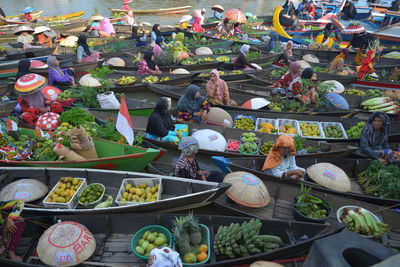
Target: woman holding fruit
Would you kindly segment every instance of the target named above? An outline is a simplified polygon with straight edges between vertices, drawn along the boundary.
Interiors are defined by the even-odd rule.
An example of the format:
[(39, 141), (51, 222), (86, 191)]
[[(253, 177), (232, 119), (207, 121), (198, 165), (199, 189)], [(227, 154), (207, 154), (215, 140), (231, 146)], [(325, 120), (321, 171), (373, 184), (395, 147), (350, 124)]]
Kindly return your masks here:
[(184, 96), (180, 97), (177, 107), (178, 115), (178, 121), (182, 123), (187, 122), (205, 122), (207, 119), (208, 113), (210, 106), (205, 97), (200, 95), (200, 88), (195, 85), (189, 85)]
[(267, 174), (279, 178), (283, 177), (290, 178), (298, 180), (302, 180), (306, 173), (305, 169), (298, 167), (295, 160), (296, 150), (293, 137), (289, 135), (282, 135), (277, 138), (266, 159), (262, 168), (262, 171)]
[(230, 100), (230, 95), (227, 83), (223, 80), (221, 79), (218, 71), (216, 70), (212, 70), (210, 74), (210, 79), (207, 84), (206, 86), (207, 94), (207, 101), (213, 105), (237, 106), (237, 103), (231, 99)]

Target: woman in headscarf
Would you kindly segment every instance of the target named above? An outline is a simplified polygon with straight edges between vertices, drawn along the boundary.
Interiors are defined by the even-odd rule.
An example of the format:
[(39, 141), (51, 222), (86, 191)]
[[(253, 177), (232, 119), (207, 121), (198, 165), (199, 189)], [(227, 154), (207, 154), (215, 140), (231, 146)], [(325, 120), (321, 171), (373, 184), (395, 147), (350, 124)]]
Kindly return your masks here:
[(363, 128), (360, 135), (360, 149), (361, 153), (372, 159), (377, 160), (385, 164), (392, 163), (395, 159), (395, 154), (390, 148), (388, 144), (388, 137), (390, 130), (390, 119), (384, 112), (378, 111), (372, 114)]
[(235, 59), (234, 62), (234, 68), (238, 70), (249, 70), (253, 69), (257, 70), (261, 70), (261, 69), (257, 67), (252, 65), (247, 59), (246, 56), (249, 51), (250, 47), (249, 45), (245, 44), (240, 48), (240, 51), (238, 55)]
[(346, 66), (345, 61), (348, 55), (348, 49), (346, 48), (344, 48), (334, 59), (331, 63), (329, 67), (329, 72), (331, 73), (335, 73), (341, 75), (350, 75), (355, 74), (355, 70), (354, 72), (350, 67)]
[(329, 23), (325, 26), (324, 31), (324, 35), (323, 42), (329, 38), (333, 32), (335, 34), (336, 38), (339, 43), (342, 42), (342, 37), (339, 29), (332, 23)]
[(103, 19), (105, 20), (100, 21), (100, 29), (99, 33), (100, 37), (115, 37), (116, 35), (116, 34), (115, 30), (113, 26), (108, 18)]
[(0, 257), (6, 257), (14, 261), (22, 262), (22, 258), (16, 254), (16, 251), (21, 239), (23, 233), (25, 228), (25, 224), (23, 219), (21, 216), (24, 206), (24, 202), (17, 200), (12, 201), (0, 201), (0, 208), (1, 212), (10, 212), (4, 220), (0, 213), (0, 225), (2, 225), (3, 232), (0, 236)]
[(227, 36), (231, 37), (235, 36), (240, 35), (243, 33), (241, 29), (240, 28), (240, 23), (237, 22), (233, 24), (231, 31), (229, 31), (229, 35)]
[(133, 26), (135, 24), (135, 20), (133, 11), (128, 11), (127, 15), (126, 16), (124, 21), (125, 23), (125, 25), (129, 25)]
[(94, 62), (100, 59), (100, 54), (96, 51), (90, 49), (88, 44), (87, 43), (87, 36), (83, 34), (81, 34), (78, 39), (77, 44), (77, 53), (76, 51), (77, 58), (77, 62)]
[(179, 143), (179, 137), (178, 133), (174, 131), (175, 129), (171, 116), (170, 112), (171, 106), (171, 99), (167, 97), (162, 97), (156, 104), (154, 112), (150, 116), (147, 125), (146, 133), (147, 133), (146, 137), (156, 140), (167, 142), (174, 142)]
[(164, 55), (164, 52), (162, 48), (161, 47), (162, 40), (161, 39), (157, 39), (153, 47), (153, 51), (154, 57), (160, 57)]
[[(316, 78), (316, 75), (312, 69), (313, 68), (305, 68), (300, 76), (295, 79), (290, 83), (288, 88), (291, 93), (292, 97), (306, 104), (316, 103), (317, 99), (317, 90), (313, 82)], [(303, 83), (305, 82), (303, 81), (307, 81), (307, 85)]]
[(193, 24), (192, 25), (192, 31), (197, 33), (201, 33), (205, 31), (204, 30), (201, 25), (201, 17), (196, 17)]
[(216, 28), (217, 31), (224, 36), (228, 35), (229, 31), (229, 22), (230, 22), (229, 18), (225, 18), (223, 21), (219, 22), (219, 23)]
[(282, 51), (282, 58), (286, 63), (290, 63), (290, 62), (294, 61), (293, 51), (292, 50), (293, 46), (293, 42), (292, 41), (288, 41), (286, 45)]
[(158, 39), (161, 43), (164, 39), (160, 30), (160, 24), (154, 24), (152, 29), (151, 36), (151, 42), (155, 44)]
[(178, 121), (183, 122), (198, 122), (198, 123), (206, 121), (209, 109), (209, 104), (204, 97), (200, 95), (200, 88), (195, 85), (189, 85), (186, 90), (185, 96), (180, 97), (177, 107), (178, 115)]
[(144, 55), (143, 60), (140, 61), (138, 65), (138, 69), (137, 73), (140, 74), (160, 74), (162, 73), (154, 61), (154, 53), (151, 51), (147, 51)]
[(195, 155), (199, 149), (199, 144), (196, 138), (192, 137), (183, 138), (178, 147), (181, 152), (181, 154), (177, 161), (175, 165), (174, 176), (191, 179), (207, 181), (219, 182), (223, 181), (223, 174), (217, 171), (212, 171), (200, 170), (199, 165), (196, 159)]
[(277, 138), (266, 159), (262, 168), (262, 171), (267, 174), (279, 178), (290, 178), (298, 180), (302, 180), (306, 172), (305, 169), (298, 167), (295, 160), (296, 150), (293, 137), (289, 135), (282, 135)]
[(207, 94), (207, 101), (213, 105), (237, 106), (238, 105), (234, 102), (236, 101), (231, 100), (229, 91), (227, 83), (223, 80), (220, 77), (218, 70), (212, 70), (210, 74), (210, 79), (207, 84), (206, 86)]
[(302, 68), (300, 63), (299, 61), (295, 61), (290, 63), (288, 71), (270, 87), (277, 88), (288, 88), (289, 84), (295, 79), (301, 76), (302, 72)]
[(61, 69), (59, 65), (60, 64), (56, 57), (52, 56), (50, 56), (47, 60), (47, 64), (49, 69), (48, 78), (48, 84), (54, 86), (75, 86), (74, 76), (74, 72), (72, 69), (68, 68)]
[(21, 77), (29, 73), (30, 73), (30, 69), (31, 63), (29, 59), (23, 59), (19, 61), (18, 66), (18, 71), (16, 75), (16, 80), (17, 80)]

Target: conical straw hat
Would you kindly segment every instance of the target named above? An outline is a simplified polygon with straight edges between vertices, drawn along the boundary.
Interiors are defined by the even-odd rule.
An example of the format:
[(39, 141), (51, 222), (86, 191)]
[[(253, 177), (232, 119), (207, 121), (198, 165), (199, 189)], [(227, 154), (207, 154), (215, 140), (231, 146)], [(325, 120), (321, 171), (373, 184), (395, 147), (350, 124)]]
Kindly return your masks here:
[(0, 201), (21, 200), (25, 202), (29, 202), (37, 200), (45, 196), (48, 191), (48, 187), (43, 183), (37, 180), (33, 179), (22, 179), (13, 182), (9, 184), (2, 189), (0, 193)]
[(351, 185), (350, 180), (346, 173), (341, 169), (333, 164), (327, 163), (319, 163), (311, 166), (307, 169), (307, 174), (312, 180), (320, 185), (330, 189), (342, 192), (346, 192), (351, 191)]
[(282, 265), (274, 262), (266, 261), (257, 261), (253, 263), (249, 266), (252, 267), (285, 267)]
[(50, 266), (74, 266), (79, 264), (91, 257), (95, 250), (96, 246), (96, 242), (92, 233), (84, 226), (78, 223), (70, 221), (64, 221), (56, 224), (52, 226), (43, 233), (39, 240), (37, 248), (38, 255), (41, 261)]
[(249, 207), (263, 207), (267, 205), (270, 201), (270, 196), (268, 191), (264, 183), (257, 177), (250, 173), (244, 172), (233, 172), (225, 176), (224, 182), (229, 183), (232, 185), (226, 193), (232, 200), (241, 205)]

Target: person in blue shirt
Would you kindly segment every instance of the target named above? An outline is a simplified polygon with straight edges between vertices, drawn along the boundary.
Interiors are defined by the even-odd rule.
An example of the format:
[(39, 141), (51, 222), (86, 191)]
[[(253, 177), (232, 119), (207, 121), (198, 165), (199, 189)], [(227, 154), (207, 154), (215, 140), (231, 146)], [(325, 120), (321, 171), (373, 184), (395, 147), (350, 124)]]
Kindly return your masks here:
[(299, 3), (297, 7), (297, 11), (302, 12), (303, 12), (305, 8), (306, 8), (308, 4), (307, 0), (303, 0), (303, 1)]
[(220, 20), (221, 18), (222, 20), (222, 13), (224, 12), (224, 8), (220, 5), (214, 5), (212, 8), (212, 10), (214, 10), (213, 18), (216, 19)]

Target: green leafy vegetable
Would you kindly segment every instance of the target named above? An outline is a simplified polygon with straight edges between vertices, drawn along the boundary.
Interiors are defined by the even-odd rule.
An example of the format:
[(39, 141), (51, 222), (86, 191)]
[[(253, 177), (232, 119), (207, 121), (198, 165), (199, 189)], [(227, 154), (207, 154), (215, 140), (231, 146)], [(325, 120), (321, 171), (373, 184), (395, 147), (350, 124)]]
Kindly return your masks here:
[(73, 108), (71, 109), (63, 112), (60, 116), (60, 123), (64, 123), (64, 122), (68, 123), (73, 126), (82, 125), (86, 122), (94, 122), (95, 120), (93, 116), (81, 109), (77, 108)]

